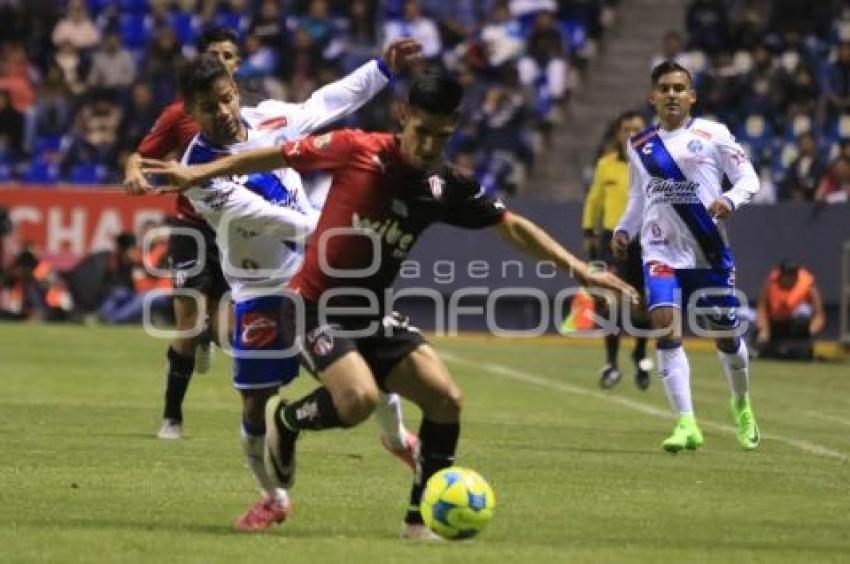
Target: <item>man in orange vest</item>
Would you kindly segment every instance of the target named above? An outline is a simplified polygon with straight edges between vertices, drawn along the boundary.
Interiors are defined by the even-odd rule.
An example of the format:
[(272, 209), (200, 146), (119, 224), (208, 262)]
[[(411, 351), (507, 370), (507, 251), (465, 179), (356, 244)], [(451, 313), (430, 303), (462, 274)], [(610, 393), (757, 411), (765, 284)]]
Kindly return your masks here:
[(771, 270), (759, 298), (757, 323), (758, 327), (757, 341), (760, 357), (801, 360), (811, 360), (813, 356), (813, 337), (823, 329), (825, 318), (822, 300), (813, 275), (809, 271), (790, 261), (783, 261)]

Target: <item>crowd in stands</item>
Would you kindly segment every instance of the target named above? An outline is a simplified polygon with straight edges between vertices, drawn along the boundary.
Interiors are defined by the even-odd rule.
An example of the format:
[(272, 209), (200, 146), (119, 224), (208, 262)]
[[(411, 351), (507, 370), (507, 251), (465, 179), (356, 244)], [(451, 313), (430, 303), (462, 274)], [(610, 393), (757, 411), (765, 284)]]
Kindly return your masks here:
[[(0, 182), (97, 184), (119, 182), (124, 161), (153, 124), (160, 110), (176, 96), (176, 72), (194, 56), (193, 43), (203, 29), (224, 25), (239, 32), (244, 57), (239, 74), (247, 105), (267, 96), (300, 102), (316, 89), (378, 55), (387, 43), (402, 36), (418, 39), (429, 62), (460, 76), (469, 89), (461, 132), (451, 149), (451, 157), (474, 172), (489, 190), (509, 193), (516, 189), (552, 129), (582, 67), (593, 54), (618, 0), (225, 0), (12, 0), (0, 2)], [(374, 129), (393, 127), (396, 108), (388, 94), (343, 125)]]
[(653, 60), (673, 59), (690, 69), (694, 75), (698, 97), (697, 113), (714, 117), (726, 123), (749, 152), (762, 177), (762, 190), (757, 199), (763, 202), (790, 200), (796, 201), (843, 202), (850, 200), (850, 0), (691, 0), (687, 10), (684, 35), (672, 30), (662, 38), (660, 54)]

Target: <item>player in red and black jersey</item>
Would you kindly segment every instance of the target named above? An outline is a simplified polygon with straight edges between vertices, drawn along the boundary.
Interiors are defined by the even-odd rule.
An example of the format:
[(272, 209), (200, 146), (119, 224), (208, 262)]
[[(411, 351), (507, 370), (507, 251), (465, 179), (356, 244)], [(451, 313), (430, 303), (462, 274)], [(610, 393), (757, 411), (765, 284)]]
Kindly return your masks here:
[[(209, 312), (210, 331), (194, 337), (177, 337), (171, 341), (167, 354), (167, 375), (162, 424), (157, 437), (164, 439), (177, 439), (182, 437), (182, 405), (193, 371), (206, 372), (209, 368), (211, 337), (227, 334), (228, 319), (218, 319), (219, 301), (229, 289), (222, 272), (214, 232), (197, 213), (186, 197), (180, 194), (176, 202), (176, 218), (172, 223), (172, 228), (177, 228), (169, 239), (168, 254), (174, 288), (198, 291), (205, 304), (188, 295), (175, 294), (173, 301), (176, 330), (182, 334), (190, 334), (198, 325), (199, 310)], [(186, 112), (181, 96), (163, 110), (151, 130), (139, 144), (138, 151), (130, 156), (125, 167), (124, 189), (130, 195), (141, 195), (154, 191), (141, 169), (141, 158), (178, 158), (199, 130), (198, 125)], [(239, 67), (240, 59), (237, 34), (229, 28), (211, 28), (203, 33), (197, 43), (198, 52), (216, 54), (232, 76)]]
[[(302, 361), (317, 374), (323, 386), (289, 405), (274, 397), (267, 405), (267, 467), (285, 488), (293, 485), (295, 442), (301, 431), (354, 426), (367, 418), (376, 405), (379, 389), (400, 393), (422, 409), (417, 477), (413, 485), (403, 531), (404, 538), (426, 538), (433, 534), (422, 524), (419, 505), (424, 485), (433, 473), (452, 464), (459, 435), (461, 391), (436, 353), (417, 330), (383, 309), (383, 297), (421, 232), (437, 221), (468, 228), (493, 227), (520, 251), (542, 260), (551, 260), (585, 284), (606, 288), (636, 298), (638, 292), (609, 272), (591, 272), (585, 263), (572, 255), (532, 222), (506, 210), (502, 202), (484, 195), (478, 184), (442, 163), (442, 150), (454, 130), (462, 89), (452, 78), (425, 74), (413, 79), (400, 135), (339, 131), (287, 143), (281, 149), (242, 153), (192, 168), (159, 161), (145, 161), (146, 171), (171, 177), (178, 188), (194, 185), (214, 177), (289, 166), (301, 172), (323, 170), (333, 175), (331, 188), (301, 271), (289, 284), (303, 299), (305, 316), (293, 308), (290, 314), (292, 337), (301, 345)], [(359, 315), (340, 313), (341, 307), (361, 307)]]

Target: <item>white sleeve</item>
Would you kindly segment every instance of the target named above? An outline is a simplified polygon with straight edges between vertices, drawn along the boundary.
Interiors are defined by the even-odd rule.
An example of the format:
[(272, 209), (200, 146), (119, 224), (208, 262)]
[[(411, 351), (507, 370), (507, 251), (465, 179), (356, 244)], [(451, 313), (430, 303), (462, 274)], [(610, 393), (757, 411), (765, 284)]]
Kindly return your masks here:
[(318, 213), (303, 213), (295, 209), (274, 205), (240, 184), (227, 179), (216, 179), (204, 187), (194, 187), (184, 193), (197, 210), (211, 226), (218, 230), (231, 224), (269, 236), (302, 244), (315, 229)]
[(722, 125), (722, 133), (716, 144), (721, 168), (732, 184), (732, 188), (723, 194), (733, 205), (735, 209), (751, 201), (755, 194), (759, 191), (760, 183), (758, 176), (745, 152), (737, 142), (726, 127)]
[(387, 85), (390, 79), (390, 72), (383, 62), (372, 60), (359, 67), (346, 76), (315, 91), (308, 100), (296, 106), (291, 113), (293, 127), (302, 135), (306, 135), (355, 112)]
[(643, 222), (643, 214), (645, 201), (645, 197), (641, 179), (641, 175), (636, 162), (638, 158), (629, 143), (627, 150), (629, 185), (629, 197), (627, 206), (614, 232), (621, 231), (625, 232), (630, 240), (632, 240), (639, 236)]

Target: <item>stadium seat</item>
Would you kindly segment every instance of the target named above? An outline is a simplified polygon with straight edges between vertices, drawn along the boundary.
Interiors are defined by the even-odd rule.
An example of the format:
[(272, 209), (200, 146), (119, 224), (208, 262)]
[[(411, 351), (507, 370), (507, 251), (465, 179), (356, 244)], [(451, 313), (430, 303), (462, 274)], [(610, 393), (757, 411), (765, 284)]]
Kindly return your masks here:
[(75, 165), (70, 169), (67, 179), (67, 181), (73, 184), (93, 185), (103, 183), (106, 179), (105, 171), (103, 166), (94, 162), (83, 162)]
[(178, 41), (182, 46), (193, 44), (198, 34), (198, 27), (196, 17), (192, 14), (180, 11), (174, 12), (170, 15), (170, 24), (176, 35)]
[(137, 15), (146, 15), (149, 11), (149, 4), (148, 0), (119, 0), (118, 3), (119, 10), (123, 13)]
[(145, 48), (150, 40), (151, 34), (150, 23), (145, 15), (126, 14), (122, 14), (119, 19), (119, 28), (123, 43), (128, 48), (132, 50)]
[(751, 151), (751, 157), (755, 160), (759, 160), (772, 149), (773, 137), (773, 129), (769, 121), (764, 115), (758, 114), (750, 114), (743, 119), (740, 126), (736, 129), (736, 136), (742, 144), (747, 145)]
[(42, 156), (37, 156), (26, 166), (21, 176), (21, 181), (26, 183), (49, 184), (54, 184), (59, 182), (59, 166), (46, 160)]

